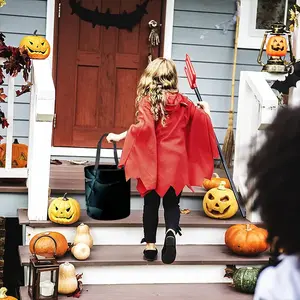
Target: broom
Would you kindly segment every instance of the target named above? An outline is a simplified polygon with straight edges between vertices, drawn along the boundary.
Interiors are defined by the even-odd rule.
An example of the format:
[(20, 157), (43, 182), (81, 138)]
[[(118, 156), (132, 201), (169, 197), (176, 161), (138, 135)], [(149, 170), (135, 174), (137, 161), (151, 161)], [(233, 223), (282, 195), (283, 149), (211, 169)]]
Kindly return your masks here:
[[(233, 156), (235, 144), (234, 139), (233, 123), (234, 113), (234, 98), (235, 88), (236, 66), (237, 60), (238, 44), (239, 26), (240, 22), (240, 18), (239, 14), (240, 8), (240, 0), (237, 0), (237, 4), (236, 25), (235, 39), (234, 50), (234, 59), (232, 73), (231, 96), (230, 110), (229, 111), (228, 126), (224, 140), (224, 143), (222, 149), (227, 165), (230, 168), (232, 165)], [(219, 167), (223, 167), (222, 163)]]

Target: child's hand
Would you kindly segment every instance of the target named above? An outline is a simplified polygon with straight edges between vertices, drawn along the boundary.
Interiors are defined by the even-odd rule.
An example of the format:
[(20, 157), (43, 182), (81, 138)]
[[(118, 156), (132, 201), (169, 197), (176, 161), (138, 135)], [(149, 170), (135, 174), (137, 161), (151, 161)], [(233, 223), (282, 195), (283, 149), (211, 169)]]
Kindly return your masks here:
[(107, 137), (106, 138), (109, 143), (115, 142), (119, 142), (121, 139), (119, 134), (109, 133)]
[(200, 101), (202, 102), (198, 102), (197, 105), (198, 107), (202, 109), (210, 116), (210, 108), (208, 103), (204, 101)]

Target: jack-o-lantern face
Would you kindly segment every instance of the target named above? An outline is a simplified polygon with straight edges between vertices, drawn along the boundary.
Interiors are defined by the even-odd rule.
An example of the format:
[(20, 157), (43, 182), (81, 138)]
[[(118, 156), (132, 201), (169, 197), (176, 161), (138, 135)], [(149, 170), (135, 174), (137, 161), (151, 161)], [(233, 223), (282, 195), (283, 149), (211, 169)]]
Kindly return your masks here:
[(62, 224), (72, 224), (78, 221), (80, 217), (80, 205), (77, 200), (71, 198), (67, 198), (65, 193), (64, 197), (57, 198), (53, 200), (49, 206), (48, 211), (48, 215), (50, 220), (55, 223)]
[(212, 218), (221, 219), (228, 219), (234, 216), (238, 209), (238, 205), (233, 193), (232, 190), (225, 188), (226, 182), (222, 181), (219, 186), (208, 191), (205, 196), (203, 200), (203, 209), (206, 215)]
[(50, 47), (49, 43), (44, 37), (36, 35), (36, 30), (33, 36), (25, 36), (21, 41), (19, 46), (20, 48), (24, 47), (28, 52), (29, 57), (33, 59), (46, 59), (50, 54)]
[(272, 56), (279, 57), (286, 56), (287, 52), (287, 42), (285, 37), (284, 36), (276, 35), (275, 36), (271, 36), (268, 41), (266, 48), (266, 51), (267, 55)]

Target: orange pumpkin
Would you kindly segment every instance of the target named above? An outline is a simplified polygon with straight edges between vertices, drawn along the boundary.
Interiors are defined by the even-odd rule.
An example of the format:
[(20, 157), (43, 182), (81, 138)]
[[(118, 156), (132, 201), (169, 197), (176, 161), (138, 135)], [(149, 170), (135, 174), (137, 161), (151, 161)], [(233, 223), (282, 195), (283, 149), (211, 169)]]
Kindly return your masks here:
[(225, 243), (229, 249), (230, 249), (236, 254), (249, 256), (250, 255), (256, 255), (261, 253), (267, 250), (269, 246), (266, 240), (268, 235), (267, 230), (258, 227), (252, 224), (237, 224), (228, 228), (225, 234)]
[(7, 291), (7, 288), (3, 287), (1, 288), (0, 289), (0, 299), (7, 300), (18, 300), (18, 299), (12, 296), (8, 296), (6, 295)]
[(223, 180), (225, 183), (225, 188), (230, 188), (230, 183), (228, 179), (226, 178), (220, 178), (218, 174), (217, 173), (213, 173), (213, 177), (210, 179), (204, 179), (203, 184), (204, 189), (209, 190), (213, 188), (215, 188), (219, 187), (220, 184)]
[(270, 37), (267, 43), (266, 50), (267, 55), (270, 56), (281, 57), (286, 56), (287, 52), (287, 42), (285, 37), (280, 35), (276, 35)]
[[(12, 145), (12, 168), (22, 168), (27, 167), (27, 166), (28, 146), (24, 144), (20, 144), (17, 139), (15, 139), (13, 144)], [(0, 144), (0, 167), (5, 167), (6, 153), (6, 143), (2, 144)]]
[[(61, 257), (65, 255), (69, 248), (68, 243), (65, 237), (65, 236), (58, 232), (50, 231), (48, 232), (44, 232), (37, 234), (30, 240), (29, 247), (31, 253), (34, 254), (46, 257), (53, 257), (54, 255), (57, 257)], [(55, 245), (55, 241), (56, 243), (56, 248)]]

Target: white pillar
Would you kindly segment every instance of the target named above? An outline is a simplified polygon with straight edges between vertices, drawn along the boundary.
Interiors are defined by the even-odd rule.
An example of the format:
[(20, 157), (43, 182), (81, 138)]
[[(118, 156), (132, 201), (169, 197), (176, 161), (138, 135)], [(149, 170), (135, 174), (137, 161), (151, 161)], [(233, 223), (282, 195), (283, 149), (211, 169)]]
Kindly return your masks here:
[(31, 95), (30, 127), (29, 130), (29, 159), (28, 164), (29, 172), (27, 184), (28, 190), (28, 216), (29, 220), (47, 220), (48, 198), (48, 194), (50, 175), (50, 164), (53, 122), (54, 111), (55, 93), (51, 69), (47, 60), (33, 60), (33, 87)]

